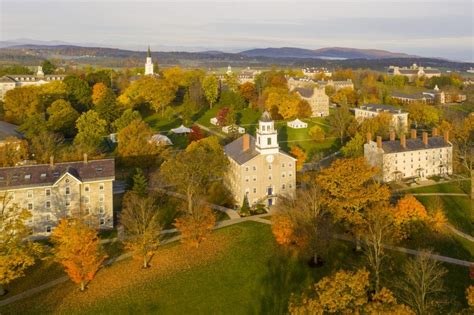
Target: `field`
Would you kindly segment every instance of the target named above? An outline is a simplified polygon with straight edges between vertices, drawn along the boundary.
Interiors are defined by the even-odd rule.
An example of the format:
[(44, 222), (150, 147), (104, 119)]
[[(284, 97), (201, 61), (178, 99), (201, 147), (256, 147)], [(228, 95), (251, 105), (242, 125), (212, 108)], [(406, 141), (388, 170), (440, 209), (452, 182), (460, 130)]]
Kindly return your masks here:
[[(305, 289), (312, 283), (335, 270), (359, 268), (365, 262), (362, 255), (354, 254), (352, 244), (345, 242), (336, 242), (328, 254), (323, 255), (326, 259), (325, 266), (318, 268), (309, 268), (305, 261), (283, 252), (274, 242), (269, 226), (254, 222), (246, 222), (216, 231), (199, 249), (193, 250), (177, 243), (164, 246), (152, 261), (152, 267), (147, 270), (141, 270), (138, 262), (131, 259), (118, 262), (100, 271), (85, 293), (80, 293), (75, 285), (70, 282), (63, 283), (27, 299), (10, 305), (1, 310), (2, 314), (27, 314), (50, 313), (79, 314), (151, 314), (283, 314), (287, 309), (288, 300), (292, 292), (298, 293)], [(450, 300), (449, 308), (458, 310), (464, 306), (463, 292), (468, 284), (467, 269), (448, 265), (449, 276), (447, 296)], [(55, 279), (61, 272), (50, 266), (47, 270), (35, 268), (36, 277), (22, 278), (12, 285), (17, 294), (20, 288), (25, 289)], [(394, 254), (384, 285), (391, 285), (401, 259), (402, 254)]]

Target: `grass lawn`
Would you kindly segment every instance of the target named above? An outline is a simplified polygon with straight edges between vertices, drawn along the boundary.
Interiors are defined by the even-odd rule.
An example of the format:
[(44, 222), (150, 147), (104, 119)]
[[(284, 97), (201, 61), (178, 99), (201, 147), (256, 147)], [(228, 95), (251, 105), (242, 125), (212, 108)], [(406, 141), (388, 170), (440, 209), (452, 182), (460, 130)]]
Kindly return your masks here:
[(465, 181), (461, 181), (445, 183), (423, 187), (422, 187), (412, 189), (408, 190), (413, 193), (460, 193), (469, 194), (470, 190), (470, 179)]
[[(100, 271), (85, 293), (78, 292), (77, 287), (70, 282), (59, 285), (27, 299), (7, 306), (1, 310), (2, 314), (36, 314), (41, 313), (88, 314), (237, 314), (281, 314), (286, 312), (290, 292), (299, 293), (312, 283), (336, 270), (358, 268), (364, 263), (363, 256), (354, 254), (352, 244), (345, 242), (337, 242), (331, 250), (331, 255), (323, 255), (326, 259), (326, 264), (320, 268), (310, 269), (305, 262), (285, 253), (275, 244), (269, 226), (254, 222), (247, 222), (215, 231), (199, 249), (194, 250), (177, 243), (163, 246), (157, 256), (153, 258), (151, 269), (141, 270), (138, 262), (130, 259), (119, 262)], [(450, 301), (449, 308), (458, 310), (464, 306), (463, 295), (468, 283), (467, 268), (449, 266), (447, 297)], [(38, 278), (28, 276), (11, 285), (16, 285), (15, 293), (56, 278), (57, 274), (45, 273), (45, 269), (37, 269)], [(404, 255), (395, 253), (385, 283), (390, 286)]]

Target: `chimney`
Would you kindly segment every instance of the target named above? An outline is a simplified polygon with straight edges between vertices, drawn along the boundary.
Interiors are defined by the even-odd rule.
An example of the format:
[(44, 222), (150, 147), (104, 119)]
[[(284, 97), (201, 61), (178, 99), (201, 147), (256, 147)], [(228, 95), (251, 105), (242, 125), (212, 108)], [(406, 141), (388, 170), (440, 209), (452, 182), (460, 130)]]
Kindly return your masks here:
[(449, 132), (447, 129), (445, 132), (444, 130), (443, 138), (444, 136), (444, 140), (447, 144), (449, 141)]
[(400, 143), (403, 148), (406, 148), (406, 138), (405, 134), (402, 134), (400, 137)]
[(87, 164), (88, 162), (88, 157), (87, 153), (84, 153), (83, 156), (84, 164)]
[(50, 166), (53, 167), (54, 165), (54, 156), (50, 156)]
[(372, 138), (372, 136), (370, 132), (368, 132), (367, 135), (367, 143), (370, 143)]
[(395, 141), (396, 137), (396, 135), (395, 131), (390, 131), (390, 141)]
[(381, 149), (382, 147), (382, 138), (381, 136), (377, 136), (376, 139), (377, 144), (377, 148)]
[(423, 132), (422, 135), (422, 140), (424, 145), (427, 146), (428, 144), (428, 134), (427, 132)]
[(250, 136), (248, 134), (244, 134), (243, 137), (243, 151), (245, 151), (249, 150), (250, 144)]
[(438, 129), (437, 128), (433, 128), (432, 131), (432, 137), (438, 136)]
[(417, 138), (417, 134), (416, 129), (411, 129), (411, 139), (416, 139)]

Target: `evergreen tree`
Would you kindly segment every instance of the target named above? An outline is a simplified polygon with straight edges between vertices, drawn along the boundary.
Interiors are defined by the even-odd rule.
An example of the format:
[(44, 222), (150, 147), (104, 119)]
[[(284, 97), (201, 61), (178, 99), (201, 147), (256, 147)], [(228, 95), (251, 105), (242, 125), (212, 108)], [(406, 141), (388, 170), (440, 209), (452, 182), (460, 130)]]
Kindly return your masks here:
[(240, 214), (243, 216), (248, 216), (250, 213), (250, 208), (248, 198), (245, 194), (242, 206), (240, 210)]
[(142, 169), (138, 168), (137, 168), (134, 176), (133, 177), (133, 185), (132, 190), (138, 195), (142, 197), (146, 196), (148, 192), (148, 181), (144, 174)]

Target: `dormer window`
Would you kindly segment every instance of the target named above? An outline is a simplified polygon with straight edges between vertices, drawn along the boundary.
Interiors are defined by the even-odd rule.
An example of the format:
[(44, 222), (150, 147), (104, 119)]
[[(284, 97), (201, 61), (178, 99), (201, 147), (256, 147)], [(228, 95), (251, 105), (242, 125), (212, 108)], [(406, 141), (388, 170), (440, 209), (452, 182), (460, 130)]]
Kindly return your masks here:
[(28, 180), (31, 179), (31, 174), (26, 174), (24, 177), (24, 179)]
[(42, 173), (40, 176), (41, 180), (42, 179), (46, 178), (47, 174), (46, 173)]
[(59, 172), (53, 172), (53, 177), (59, 177)]

